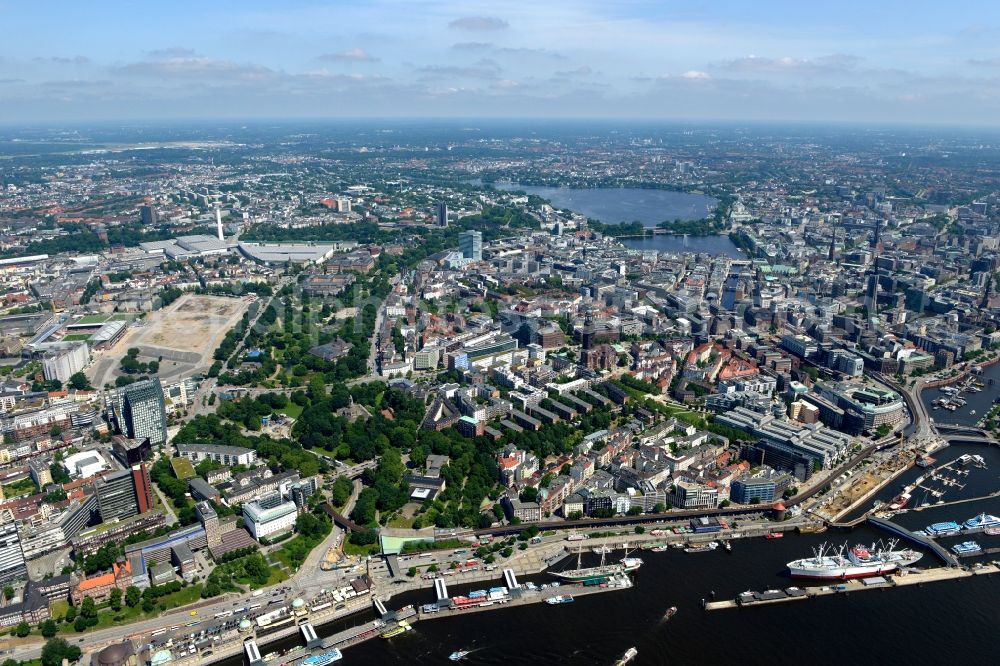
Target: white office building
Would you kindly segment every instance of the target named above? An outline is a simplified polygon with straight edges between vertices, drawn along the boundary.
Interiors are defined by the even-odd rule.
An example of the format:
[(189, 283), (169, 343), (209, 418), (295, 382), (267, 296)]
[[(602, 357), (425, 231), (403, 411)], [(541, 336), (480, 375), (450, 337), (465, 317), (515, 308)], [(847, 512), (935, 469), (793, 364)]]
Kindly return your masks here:
[(43, 372), (46, 380), (57, 380), (63, 383), (68, 382), (71, 376), (85, 368), (90, 358), (88, 346), (83, 342), (47, 352), (43, 357)]
[(267, 538), (293, 531), (297, 516), (297, 506), (292, 502), (284, 502), (272, 508), (263, 508), (259, 502), (250, 502), (243, 505), (242, 510), (245, 523), (252, 536), (259, 541), (263, 538)]

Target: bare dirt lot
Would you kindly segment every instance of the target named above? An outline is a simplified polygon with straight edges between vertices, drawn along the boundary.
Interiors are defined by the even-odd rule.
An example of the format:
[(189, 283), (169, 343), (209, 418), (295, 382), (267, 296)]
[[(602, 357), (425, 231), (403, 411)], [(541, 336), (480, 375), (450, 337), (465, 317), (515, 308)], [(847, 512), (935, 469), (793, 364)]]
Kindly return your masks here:
[(160, 360), (159, 376), (165, 381), (173, 381), (200, 368), (205, 369), (212, 364), (212, 355), (227, 332), (237, 324), (250, 303), (250, 299), (242, 299), (214, 296), (186, 294), (169, 306), (147, 316), (145, 320), (131, 327), (120, 342), (94, 364), (92, 382), (99, 386), (112, 381), (119, 372), (119, 361), (129, 348), (140, 348), (140, 361)]
[(187, 295), (161, 313), (155, 323), (151, 320), (144, 335), (134, 341), (140, 345), (150, 345), (203, 355), (206, 351), (213, 351), (224, 334), (238, 322), (247, 306), (246, 302), (232, 298), (196, 295)]

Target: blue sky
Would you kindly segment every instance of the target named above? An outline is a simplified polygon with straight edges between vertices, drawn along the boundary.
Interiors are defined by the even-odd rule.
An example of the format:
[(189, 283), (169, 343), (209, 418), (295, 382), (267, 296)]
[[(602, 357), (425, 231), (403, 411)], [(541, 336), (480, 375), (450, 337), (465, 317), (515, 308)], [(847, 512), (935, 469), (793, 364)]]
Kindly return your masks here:
[(990, 125), (1000, 124), (1000, 4), (987, 2), (837, 2), (560, 0), (498, 2), (416, 0), (240, 2), (203, 0), (60, 2), (0, 0), (0, 122), (215, 118), (340, 117), (592, 117), (879, 122)]

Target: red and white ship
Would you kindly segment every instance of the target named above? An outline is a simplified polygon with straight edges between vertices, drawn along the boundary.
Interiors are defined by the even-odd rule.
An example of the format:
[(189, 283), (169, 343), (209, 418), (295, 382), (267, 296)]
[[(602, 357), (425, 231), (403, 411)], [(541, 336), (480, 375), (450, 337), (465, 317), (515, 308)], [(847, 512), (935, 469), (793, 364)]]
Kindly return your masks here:
[(899, 568), (911, 565), (922, 557), (922, 553), (912, 550), (894, 550), (897, 541), (890, 541), (884, 546), (877, 544), (870, 548), (860, 545), (847, 549), (846, 544), (835, 551), (823, 544), (815, 550), (813, 557), (796, 560), (787, 564), (792, 577), (836, 580), (874, 576), (893, 572)]
[(893, 499), (888, 506), (888, 509), (894, 511), (903, 509), (907, 506), (911, 498), (911, 494), (904, 492)]

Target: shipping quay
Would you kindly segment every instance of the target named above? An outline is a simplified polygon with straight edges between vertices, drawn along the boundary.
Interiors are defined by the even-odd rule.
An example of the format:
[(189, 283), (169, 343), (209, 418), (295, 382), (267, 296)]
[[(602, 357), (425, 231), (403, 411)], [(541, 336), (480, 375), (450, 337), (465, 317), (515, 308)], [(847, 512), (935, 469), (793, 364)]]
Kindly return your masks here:
[[(502, 586), (471, 592), (467, 595), (450, 596), (444, 578), (435, 579), (434, 591), (437, 601), (417, 609), (410, 605), (397, 611), (388, 610), (379, 596), (369, 596), (349, 610), (352, 614), (372, 605), (380, 617), (343, 630), (323, 639), (319, 639), (311, 622), (322, 620), (326, 623), (346, 617), (341, 613), (332, 618), (323, 613), (300, 618), (299, 625), (293, 621), (266, 635), (246, 636), (217, 645), (210, 656), (184, 658), (171, 662), (179, 666), (214, 663), (242, 654), (246, 666), (295, 666), (308, 657), (346, 648), (377, 637), (388, 638), (409, 631), (417, 621), (443, 618), (544, 602), (553, 605), (573, 602), (576, 598), (611, 591), (631, 588), (634, 582), (626, 575), (615, 575), (591, 584), (575, 583), (559, 583), (537, 586), (532, 583), (520, 584), (513, 570), (505, 569), (501, 574)], [(269, 652), (266, 643), (300, 634), (305, 645), (282, 655)]]
[(984, 564), (967, 569), (946, 567), (920, 571), (908, 571), (895, 576), (875, 576), (863, 579), (856, 579), (821, 587), (799, 588), (794, 587), (783, 590), (772, 589), (761, 592), (743, 592), (733, 600), (708, 601), (704, 603), (705, 610), (715, 610), (751, 607), (813, 599), (818, 597), (857, 592), (874, 589), (895, 588), (934, 582), (994, 574), (1000, 571), (1000, 566), (993, 564)]

